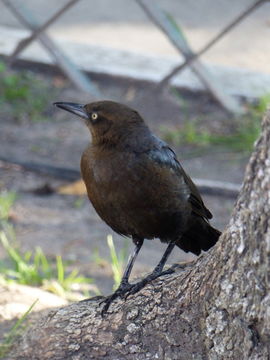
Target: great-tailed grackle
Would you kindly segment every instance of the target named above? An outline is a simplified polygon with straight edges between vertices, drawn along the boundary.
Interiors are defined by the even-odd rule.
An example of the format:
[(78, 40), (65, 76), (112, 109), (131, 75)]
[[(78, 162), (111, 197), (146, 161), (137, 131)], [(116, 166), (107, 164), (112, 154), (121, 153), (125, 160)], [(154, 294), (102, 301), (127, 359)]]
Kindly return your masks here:
[[(220, 236), (220, 232), (209, 225), (208, 219), (212, 218), (212, 214), (205, 206), (196, 186), (185, 172), (177, 159), (175, 154), (166, 143), (153, 135), (138, 112), (124, 105), (110, 101), (100, 101), (84, 105), (65, 102), (56, 102), (56, 106), (79, 116), (83, 118), (92, 135), (92, 141), (84, 152), (81, 159), (81, 170), (83, 179), (86, 185), (89, 198), (100, 217), (115, 231), (121, 235), (131, 237), (135, 245), (134, 252), (130, 257), (120, 285), (116, 292), (106, 299), (103, 311), (107, 310), (110, 304), (116, 297), (137, 292), (147, 283), (161, 275), (166, 261), (175, 245), (187, 252), (191, 252), (197, 255), (213, 246)], [(152, 273), (136, 284), (130, 284), (128, 280), (135, 260), (143, 244), (144, 239), (153, 239), (158, 238), (163, 242), (169, 244), (162, 258)]]

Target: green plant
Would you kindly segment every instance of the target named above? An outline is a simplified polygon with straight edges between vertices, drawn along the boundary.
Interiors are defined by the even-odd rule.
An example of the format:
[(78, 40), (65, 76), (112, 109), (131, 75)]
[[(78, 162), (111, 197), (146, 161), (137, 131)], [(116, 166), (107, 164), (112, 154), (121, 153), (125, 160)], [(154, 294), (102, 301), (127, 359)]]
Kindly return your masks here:
[(16, 237), (14, 229), (8, 220), (11, 208), (17, 196), (14, 192), (2, 192), (0, 195), (0, 243), (3, 247), (7, 256), (4, 260), (0, 260), (0, 272), (3, 278), (7, 282), (15, 282), (26, 285), (39, 286), (58, 295), (68, 299), (78, 299), (82, 298), (81, 292), (85, 296), (89, 296), (89, 293), (99, 294), (98, 288), (93, 284), (93, 280), (89, 278), (79, 275), (77, 268), (67, 273), (66, 266), (62, 260), (61, 256), (57, 256), (51, 260), (48, 259), (40, 247), (36, 247), (34, 251), (29, 251), (23, 252), (14, 246), (16, 242)]
[(0, 343), (0, 358), (4, 358), (6, 356), (14, 342), (17, 336), (18, 336), (22, 333), (24, 329), (22, 325), (26, 320), (28, 316), (38, 301), (38, 299), (34, 301), (34, 302), (27, 310), (16, 322), (11, 329), (5, 336), (4, 342)]
[(211, 134), (206, 130), (197, 130), (197, 124), (194, 120), (190, 120), (185, 122), (181, 128), (167, 128), (163, 126), (160, 129), (164, 140), (175, 145), (179, 145), (184, 144), (200, 146), (209, 146), (211, 143)]
[[(89, 297), (90, 292), (96, 295), (100, 294), (99, 289), (93, 284), (93, 280), (80, 275), (77, 269), (67, 272), (66, 267), (60, 255), (49, 260), (40, 247), (36, 247), (34, 251), (29, 251), (23, 252), (13, 245), (16, 243), (16, 235), (13, 227), (8, 221), (9, 214), (12, 206), (17, 196), (14, 192), (2, 192), (0, 196), (0, 243), (4, 249), (7, 256), (4, 260), (0, 260), (0, 271), (5, 282), (15, 282), (21, 284), (35, 286), (39, 286), (46, 290), (68, 299), (77, 300), (81, 298), (82, 294)], [(107, 241), (110, 252), (110, 261), (107, 261), (99, 256), (98, 251), (94, 253), (94, 261), (99, 264), (109, 264), (112, 268), (114, 283), (114, 288), (118, 287), (122, 278), (123, 266), (127, 257), (127, 242), (117, 255), (112, 236), (108, 234)]]
[(11, 208), (13, 205), (17, 197), (15, 192), (9, 192), (5, 191), (0, 193), (0, 221), (7, 221), (10, 213)]
[(181, 128), (171, 129), (164, 127), (164, 126), (160, 128), (164, 140), (174, 144), (175, 145), (191, 145), (194, 147), (208, 147), (212, 146), (219, 147), (224, 147), (232, 149), (236, 151), (251, 151), (255, 141), (258, 137), (260, 132), (261, 114), (250, 110), (248, 114), (235, 120), (234, 130), (227, 134), (212, 133), (208, 130), (202, 129), (198, 126), (198, 120), (190, 120), (185, 122)]
[(253, 111), (259, 115), (263, 115), (266, 111), (270, 104), (270, 93), (266, 93), (266, 94), (260, 97), (257, 103), (258, 104), (253, 105)]
[(0, 271), (6, 282), (15, 282), (26, 285), (36, 286), (40, 286), (44, 289), (52, 292), (69, 300), (80, 299), (84, 296), (80, 295), (82, 289), (85, 296), (89, 296), (90, 291), (96, 294), (100, 294), (96, 286), (85, 286), (93, 283), (92, 279), (79, 275), (78, 270), (75, 269), (68, 273), (64, 264), (60, 256), (56, 256), (56, 258), (50, 261), (47, 258), (41, 248), (37, 247), (34, 251), (29, 251), (23, 252), (10, 245), (7, 235), (5, 231), (0, 231), (0, 241), (8, 256), (8, 258), (4, 261), (0, 261)]
[(123, 271), (123, 267), (126, 259), (127, 257), (127, 248), (126, 246), (119, 251), (119, 255), (117, 255), (114, 244), (112, 235), (108, 235), (107, 238), (107, 243), (110, 251), (111, 265), (112, 270), (113, 274), (114, 284), (113, 289), (115, 290), (119, 285), (121, 281)]
[(51, 98), (54, 94), (50, 87), (48, 82), (42, 81), (38, 76), (28, 71), (15, 72), (7, 69), (5, 65), (0, 62), (0, 101), (2, 116), (10, 116), (19, 122), (30, 119), (32, 121), (48, 120), (47, 119), (45, 111)]

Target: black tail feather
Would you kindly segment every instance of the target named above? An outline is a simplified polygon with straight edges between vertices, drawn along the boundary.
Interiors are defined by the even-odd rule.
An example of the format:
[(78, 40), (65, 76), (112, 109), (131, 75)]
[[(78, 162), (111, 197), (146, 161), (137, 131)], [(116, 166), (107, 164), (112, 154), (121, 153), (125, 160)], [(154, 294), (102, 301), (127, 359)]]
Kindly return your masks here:
[(183, 235), (176, 244), (179, 247), (183, 250), (187, 252), (191, 252), (197, 255), (201, 254), (201, 250), (206, 251), (210, 249), (211, 247), (215, 245), (221, 233), (220, 231), (214, 228), (207, 222), (203, 219), (198, 219), (197, 224), (196, 224), (189, 228), (189, 230), (185, 233)]

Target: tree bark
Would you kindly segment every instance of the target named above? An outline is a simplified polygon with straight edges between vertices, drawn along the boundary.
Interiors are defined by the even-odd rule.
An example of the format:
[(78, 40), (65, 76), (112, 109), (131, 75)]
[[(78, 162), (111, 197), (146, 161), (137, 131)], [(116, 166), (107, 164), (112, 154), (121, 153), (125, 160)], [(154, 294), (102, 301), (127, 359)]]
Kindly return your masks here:
[(72, 359), (76, 360), (87, 359), (139, 359), (215, 360), (226, 359), (268, 359), (270, 355), (270, 294), (269, 290), (270, 274), (270, 236), (269, 232), (270, 196), (270, 112), (262, 122), (262, 133), (248, 164), (243, 185), (229, 224), (215, 247), (192, 263), (185, 266), (176, 265), (174, 274), (165, 276), (154, 281), (137, 294), (129, 297), (126, 301), (118, 300), (111, 306), (108, 314), (102, 319), (98, 299), (76, 303), (51, 312), (49, 316), (36, 323), (25, 334), (9, 355), (9, 359)]

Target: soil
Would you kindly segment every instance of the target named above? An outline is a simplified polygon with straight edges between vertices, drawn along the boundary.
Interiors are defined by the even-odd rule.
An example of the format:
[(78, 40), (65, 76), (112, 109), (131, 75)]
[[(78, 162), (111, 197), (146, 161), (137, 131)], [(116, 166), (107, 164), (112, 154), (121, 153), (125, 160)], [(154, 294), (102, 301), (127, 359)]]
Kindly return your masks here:
[[(19, 166), (8, 164), (2, 161), (0, 168), (0, 190), (16, 191), (18, 196), (13, 208), (11, 217), (16, 230), (17, 240), (23, 250), (30, 250), (39, 245), (48, 256), (62, 255), (65, 260), (69, 260), (72, 267), (77, 267), (84, 275), (92, 277), (103, 294), (111, 293), (113, 283), (111, 268), (107, 262), (96, 260), (97, 251), (101, 258), (109, 259), (109, 252), (106, 240), (107, 234), (112, 234), (118, 251), (126, 245), (128, 254), (133, 247), (132, 242), (117, 235), (101, 221), (85, 195), (80, 202), (77, 195), (61, 195), (56, 192), (39, 196), (33, 191), (46, 185), (53, 189), (70, 182), (28, 171)], [(79, 170), (80, 156), (90, 139), (88, 131), (80, 120), (67, 113), (53, 107), (50, 102), (57, 101), (90, 102), (94, 99), (72, 87), (67, 81), (57, 74), (44, 73), (38, 75), (58, 86), (58, 94), (48, 102), (49, 121), (33, 122), (29, 120), (19, 123), (0, 113), (0, 155), (6, 158), (70, 168)], [(177, 98), (170, 93), (158, 94), (152, 84), (95, 75), (95, 81), (105, 98), (123, 102), (139, 111), (153, 131), (160, 136), (162, 127), (174, 129), (182, 126), (184, 122), (198, 118), (198, 126), (205, 127), (211, 131), (227, 131), (233, 124), (233, 120), (206, 94), (199, 94), (182, 91)], [(201, 148), (179, 145), (174, 147), (183, 166), (192, 178), (200, 178), (241, 183), (247, 159), (246, 155), (228, 150), (212, 148)], [(157, 264), (165, 248), (158, 240), (146, 241), (136, 264), (133, 276), (137, 276), (150, 270)], [(212, 224), (223, 230), (229, 220), (234, 200), (215, 196), (204, 196), (205, 203), (214, 215)], [(169, 261), (170, 263), (188, 261), (196, 257), (175, 249)], [(5, 255), (0, 247), (0, 257)]]

